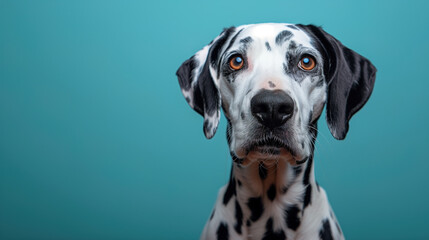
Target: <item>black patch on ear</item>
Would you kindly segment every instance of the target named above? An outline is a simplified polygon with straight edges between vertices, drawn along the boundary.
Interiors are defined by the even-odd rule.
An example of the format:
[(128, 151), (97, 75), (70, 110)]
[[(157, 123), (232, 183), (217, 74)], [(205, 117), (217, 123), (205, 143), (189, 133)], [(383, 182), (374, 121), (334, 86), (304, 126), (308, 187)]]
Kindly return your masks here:
[(254, 222), (260, 218), (264, 210), (264, 209), (261, 197), (256, 197), (252, 198), (249, 198), (247, 205), (250, 211), (251, 211), (251, 215), (250, 220)]
[(267, 220), (266, 227), (266, 231), (262, 239), (263, 240), (285, 240), (286, 238), (286, 236), (283, 230), (275, 231), (273, 229), (273, 220), (274, 219), (270, 218)]
[(326, 219), (322, 221), (322, 226), (319, 232), (319, 236), (321, 240), (332, 240), (333, 238), (329, 221), (330, 220)]
[(231, 198), (232, 198), (232, 196), (236, 194), (236, 188), (235, 179), (233, 178), (232, 177), (228, 184), (227, 188), (224, 194), (223, 203), (226, 206)]
[(229, 238), (228, 225), (226, 223), (222, 222), (221, 222), (218, 228), (216, 233), (217, 235), (217, 239), (220, 240), (228, 240)]
[(286, 30), (284, 30), (278, 34), (275, 40), (276, 44), (280, 45), (284, 42), (290, 39), (293, 35), (290, 31)]
[(324, 31), (319, 27), (312, 25), (297, 25), (302, 29), (308, 33), (313, 39), (316, 46), (323, 56), (324, 62), (324, 73), (328, 87), (328, 95), (326, 107), (326, 117), (330, 131), (335, 138), (341, 140), (345, 138), (349, 127), (349, 122), (353, 115), (362, 108), (369, 98), (372, 92), (374, 86), (376, 74), (376, 68), (369, 60), (350, 49), (346, 47), (339, 41)]
[(275, 199), (276, 193), (276, 188), (274, 184), (271, 184), (271, 185), (267, 191), (267, 196), (271, 202), (272, 201)]
[(265, 42), (265, 45), (268, 51), (271, 51), (271, 47), (269, 43), (267, 42)]
[(243, 213), (241, 208), (237, 200), (235, 202), (235, 213), (236, 223), (234, 227), (234, 228), (238, 234), (241, 234), (242, 232), (241, 228), (243, 223)]
[[(230, 36), (235, 30), (235, 27), (232, 27), (228, 28), (223, 31), (223, 36), (221, 33), (221, 36), (212, 46), (209, 52), (208, 58), (210, 59), (210, 63), (211, 63), (213, 67), (216, 67), (219, 59), (220, 59), (221, 49), (223, 47), (227, 40)], [(236, 37), (241, 31), (241, 30), (234, 36)], [(234, 41), (232, 39), (230, 44)]]
[[(193, 109), (198, 113), (204, 116), (203, 109), (203, 104), (200, 90), (198, 87), (193, 89), (191, 89), (191, 85), (193, 76), (192, 73), (195, 68), (197, 64), (194, 56), (189, 59), (185, 61), (177, 71), (176, 74), (178, 76), (179, 84), (182, 90), (184, 90), (188, 92), (191, 91), (193, 92)], [(187, 102), (190, 103), (191, 99), (190, 100), (188, 96)]]
[(300, 225), (300, 219), (298, 216), (298, 215), (300, 212), (300, 210), (297, 205), (293, 205), (291, 206), (286, 208), (285, 213), (285, 219), (287, 227), (295, 231), (297, 230), (297, 229)]
[[(218, 115), (220, 110), (220, 94), (215, 84), (210, 72), (210, 63), (215, 69), (220, 56), (221, 50), (231, 34), (235, 31), (234, 26), (225, 30), (215, 42), (211, 45), (204, 63), (199, 62), (193, 57), (184, 62), (176, 72), (181, 88), (184, 93), (189, 93), (191, 97), (187, 99), (188, 102), (194, 110), (206, 118), (214, 116), (215, 119), (214, 126), (209, 124), (206, 120), (204, 126), (204, 132), (207, 138), (211, 138), (216, 131), (219, 117)], [(202, 69), (198, 73), (194, 70), (201, 66), (202, 64)], [(196, 81), (193, 85), (193, 80), (196, 76)]]
[[(236, 40), (238, 36), (243, 30), (244, 29), (242, 29), (238, 31), (232, 38), (224, 52), (227, 52), (232, 46)], [(219, 59), (220, 56), (219, 55), (217, 59)]]

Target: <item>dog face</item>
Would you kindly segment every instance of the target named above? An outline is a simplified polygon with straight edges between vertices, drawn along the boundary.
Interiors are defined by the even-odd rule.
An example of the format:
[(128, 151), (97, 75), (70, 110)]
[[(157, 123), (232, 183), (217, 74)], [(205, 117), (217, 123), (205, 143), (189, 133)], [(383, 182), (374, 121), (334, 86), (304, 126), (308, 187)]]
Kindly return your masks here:
[(184, 63), (177, 72), (182, 92), (190, 106), (204, 117), (204, 131), (207, 138), (211, 138), (216, 131), (220, 115), (220, 107), (228, 120), (228, 141), (233, 159), (240, 160), (241, 164), (250, 163), (257, 160), (285, 159), (292, 164), (304, 163), (312, 154), (316, 135), (316, 122), (327, 103), (327, 122), (333, 136), (338, 139), (344, 139), (348, 130), (348, 122), (353, 114), (363, 106), (371, 94), (375, 78), (375, 68), (368, 60), (342, 45), (340, 42), (319, 28), (311, 25), (271, 24), (257, 24), (228, 28), (209, 44)]

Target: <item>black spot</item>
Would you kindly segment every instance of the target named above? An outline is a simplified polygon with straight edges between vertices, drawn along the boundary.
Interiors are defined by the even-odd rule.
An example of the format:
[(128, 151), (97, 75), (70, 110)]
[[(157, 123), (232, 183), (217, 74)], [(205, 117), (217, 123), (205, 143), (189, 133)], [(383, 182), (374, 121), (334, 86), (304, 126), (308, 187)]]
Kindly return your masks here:
[(227, 205), (229, 201), (236, 192), (236, 187), (235, 180), (234, 178), (230, 178), (232, 179), (230, 180), (226, 190), (224, 194), (223, 203), (225, 205)]
[(297, 230), (297, 229), (300, 225), (300, 219), (298, 216), (298, 215), (300, 212), (300, 210), (297, 205), (293, 205), (285, 209), (285, 219), (287, 227), (295, 231)]
[(220, 240), (228, 240), (229, 238), (228, 228), (227, 224), (222, 222), (219, 226), (216, 233), (217, 235), (217, 239)]
[(266, 231), (262, 239), (263, 240), (285, 240), (286, 238), (286, 236), (283, 230), (275, 231), (273, 229), (273, 219), (271, 218), (269, 218), (266, 224)]
[(282, 189), (282, 194), (284, 194), (288, 191), (288, 187), (284, 186)]
[(333, 239), (331, 229), (330, 224), (328, 219), (326, 219), (322, 221), (322, 226), (319, 232), (319, 236), (321, 240), (331, 240)]
[(240, 188), (242, 185), (241, 181), (239, 180), (237, 180), (237, 183)]
[(272, 201), (273, 201), (276, 195), (276, 188), (274, 184), (271, 184), (271, 185), (267, 191), (267, 197)]
[(317, 191), (320, 192), (320, 187), (317, 181), (316, 182)]
[(268, 51), (271, 51), (271, 48), (269, 43), (267, 42), (265, 42), (265, 45)]
[(188, 103), (192, 102), (190, 101), (192, 100), (188, 97), (185, 98)]
[(283, 63), (283, 69), (284, 73), (288, 75), (289, 73), (290, 75), (291, 71), (289, 71), (288, 65), (285, 63)]
[(267, 170), (265, 166), (261, 163), (259, 165), (259, 175), (262, 180), (266, 179), (267, 175)]
[(295, 41), (291, 41), (289, 45), (289, 50), (294, 51), (292, 50), (296, 50), (298, 46), (297, 45)]
[(241, 208), (237, 200), (235, 202), (235, 211), (236, 223), (234, 227), (234, 228), (238, 234), (241, 234), (242, 232), (241, 228), (243, 223), (243, 213)]
[(246, 221), (246, 226), (249, 226), (247, 227), (251, 226), (251, 221), (249, 220)]
[(307, 166), (304, 173), (303, 184), (305, 186), (309, 184), (309, 181), (312, 165), (313, 160), (314, 159), (310, 158), (307, 164)]
[(303, 180), (303, 185), (305, 186), (304, 201), (303, 206), (304, 210), (309, 204), (311, 204), (312, 186), (309, 182), (310, 174), (312, 166), (313, 160), (312, 156), (310, 156), (308, 161), (307, 166), (304, 173)]
[(215, 208), (214, 208), (211, 214), (210, 219), (211, 221), (213, 219), (215, 212)]
[(309, 183), (306, 187), (305, 193), (304, 195), (304, 199), (303, 208), (306, 208), (311, 202), (312, 189), (312, 185), (310, 184)]
[(277, 86), (271, 81), (268, 82), (269, 86), (269, 87), (273, 88)]
[(304, 149), (304, 141), (302, 141), (301, 144), (302, 149)]
[(276, 44), (280, 45), (285, 41), (289, 40), (293, 35), (290, 31), (286, 30), (284, 30), (278, 34), (275, 41), (276, 41)]
[(287, 27), (298, 30), (298, 28), (293, 25), (286, 25)]
[(241, 119), (244, 120), (245, 119), (245, 115), (244, 112), (241, 112)]
[(246, 50), (251, 42), (254, 40), (249, 36), (250, 37), (246, 37), (246, 38), (240, 40), (240, 43), (243, 44), (242, 50), (245, 51), (246, 51)]
[(264, 209), (261, 197), (256, 197), (254, 198), (249, 198), (247, 205), (249, 209), (251, 212), (250, 220), (254, 222), (260, 218), (264, 210)]

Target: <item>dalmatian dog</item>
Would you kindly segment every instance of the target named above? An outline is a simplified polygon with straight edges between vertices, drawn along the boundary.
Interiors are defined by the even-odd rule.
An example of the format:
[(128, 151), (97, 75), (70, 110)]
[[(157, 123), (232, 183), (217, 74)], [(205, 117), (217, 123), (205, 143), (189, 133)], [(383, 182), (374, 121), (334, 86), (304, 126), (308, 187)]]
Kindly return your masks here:
[(317, 134), (317, 122), (326, 104), (326, 120), (333, 137), (340, 140), (344, 139), (348, 131), (350, 118), (367, 102), (373, 89), (376, 70), (370, 61), (345, 46), (319, 27), (312, 25), (268, 23), (227, 28), (209, 44), (181, 65), (177, 74), (182, 92), (189, 106), (204, 117), (203, 131), (208, 139), (213, 137), (218, 128), (221, 107), (227, 120), (227, 138), (232, 159), (232, 169), (229, 183), (220, 189), (216, 203), (201, 235), (201, 239), (262, 239), (266, 240), (289, 239), (344, 239), (342, 231), (328, 201), (326, 193), (315, 180), (313, 158), (315, 141)]

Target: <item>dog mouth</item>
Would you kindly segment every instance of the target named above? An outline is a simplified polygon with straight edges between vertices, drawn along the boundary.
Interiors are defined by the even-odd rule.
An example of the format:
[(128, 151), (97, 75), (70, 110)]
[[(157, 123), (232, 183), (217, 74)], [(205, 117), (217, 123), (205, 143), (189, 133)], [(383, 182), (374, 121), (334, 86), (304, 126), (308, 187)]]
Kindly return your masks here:
[(263, 160), (276, 160), (283, 159), (293, 164), (300, 164), (306, 162), (308, 158), (298, 151), (294, 150), (287, 141), (280, 138), (275, 135), (271, 134), (267, 136), (253, 140), (246, 145), (246, 147), (242, 148), (241, 151), (235, 153), (242, 153), (236, 155), (240, 158), (247, 159), (251, 161), (256, 160), (256, 161)]
[(273, 155), (277, 155), (281, 153), (280, 149), (284, 149), (294, 155), (294, 151), (286, 144), (286, 142), (276, 137), (272, 136), (273, 137), (268, 137), (256, 140), (251, 142), (246, 149), (246, 153), (248, 154), (249, 152), (256, 151), (262, 153), (270, 154)]

